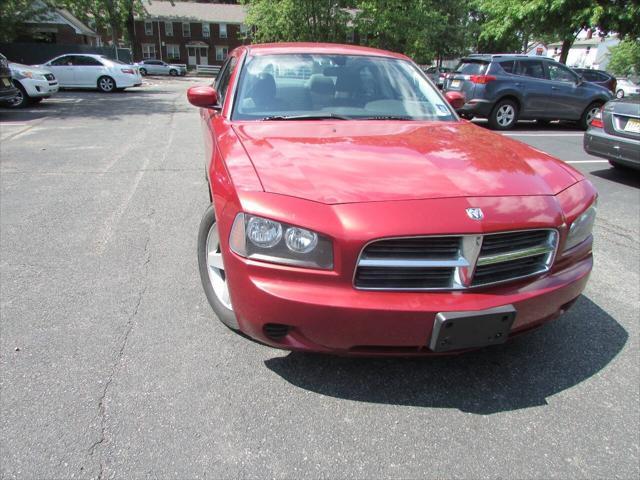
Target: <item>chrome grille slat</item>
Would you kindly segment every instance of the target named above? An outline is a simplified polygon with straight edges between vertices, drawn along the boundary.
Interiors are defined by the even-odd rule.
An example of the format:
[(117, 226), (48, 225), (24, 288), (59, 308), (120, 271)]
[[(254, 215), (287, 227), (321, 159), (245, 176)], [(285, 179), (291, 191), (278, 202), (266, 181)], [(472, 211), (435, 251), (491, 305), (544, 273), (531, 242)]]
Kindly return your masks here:
[(552, 264), (558, 242), (558, 232), (552, 228), (523, 231), (494, 233), (483, 235), (467, 235), (397, 238), (374, 241), (364, 247), (360, 255), (354, 276), (354, 286), (360, 289), (373, 290), (460, 290), (519, 279), (547, 272)]

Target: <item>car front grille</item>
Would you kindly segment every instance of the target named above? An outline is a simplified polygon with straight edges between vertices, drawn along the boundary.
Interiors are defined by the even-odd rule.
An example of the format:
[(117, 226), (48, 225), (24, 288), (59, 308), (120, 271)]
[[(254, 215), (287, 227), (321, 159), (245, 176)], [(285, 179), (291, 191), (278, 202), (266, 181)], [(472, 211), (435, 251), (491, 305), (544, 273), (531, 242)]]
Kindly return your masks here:
[(558, 232), (552, 229), (535, 230), (479, 235), (440, 236), (385, 239), (372, 242), (364, 247), (359, 258), (354, 277), (354, 286), (359, 289), (372, 290), (460, 290), (510, 281), (544, 273), (551, 267), (558, 242)]

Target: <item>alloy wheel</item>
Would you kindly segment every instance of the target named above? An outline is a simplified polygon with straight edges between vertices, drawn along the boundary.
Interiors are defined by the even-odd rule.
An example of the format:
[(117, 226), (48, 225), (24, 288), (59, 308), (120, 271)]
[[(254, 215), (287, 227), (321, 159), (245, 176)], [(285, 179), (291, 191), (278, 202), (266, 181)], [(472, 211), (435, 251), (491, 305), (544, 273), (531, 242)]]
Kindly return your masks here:
[(496, 116), (496, 121), (501, 127), (505, 127), (509, 125), (514, 121), (515, 117), (515, 111), (513, 106), (507, 104), (501, 106), (498, 110)]
[(100, 89), (106, 92), (109, 92), (113, 90), (115, 85), (112, 79), (107, 77), (104, 77), (100, 79)]
[(23, 106), (26, 101), (26, 100), (25, 96), (20, 88), (18, 88), (18, 93), (10, 102), (10, 106), (16, 108)]
[(227, 309), (232, 310), (227, 280), (225, 273), (221, 250), (219, 235), (216, 222), (212, 224), (207, 237), (206, 252), (209, 281), (215, 294), (218, 299)]
[(586, 121), (586, 122), (588, 126), (599, 111), (601, 107), (597, 106), (590, 109), (587, 114)]

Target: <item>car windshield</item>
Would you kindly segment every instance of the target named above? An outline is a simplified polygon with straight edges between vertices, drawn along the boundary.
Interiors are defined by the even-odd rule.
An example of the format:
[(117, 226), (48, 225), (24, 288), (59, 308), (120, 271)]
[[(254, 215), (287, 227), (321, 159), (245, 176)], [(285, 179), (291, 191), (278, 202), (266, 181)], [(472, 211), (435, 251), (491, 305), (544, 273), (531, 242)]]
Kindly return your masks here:
[(360, 119), (381, 120), (388, 119), (411, 120), (450, 121), (457, 117), (442, 97), (425, 78), (423, 73), (411, 63), (405, 60), (370, 56), (319, 54), (278, 54), (249, 57), (242, 69), (232, 120), (295, 120), (332, 118), (343, 120)]

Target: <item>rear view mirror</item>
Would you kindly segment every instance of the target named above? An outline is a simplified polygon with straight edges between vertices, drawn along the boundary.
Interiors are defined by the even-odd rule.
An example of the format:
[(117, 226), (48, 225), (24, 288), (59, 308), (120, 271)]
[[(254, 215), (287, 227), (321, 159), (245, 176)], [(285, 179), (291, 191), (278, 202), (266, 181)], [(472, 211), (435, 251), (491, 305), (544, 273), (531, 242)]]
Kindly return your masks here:
[(209, 86), (195, 86), (189, 88), (187, 92), (188, 101), (195, 106), (203, 108), (214, 108), (218, 106), (218, 96), (216, 90)]
[(451, 91), (445, 92), (445, 97), (448, 102), (453, 108), (457, 110), (463, 107), (465, 103), (465, 99), (463, 95), (459, 92)]

